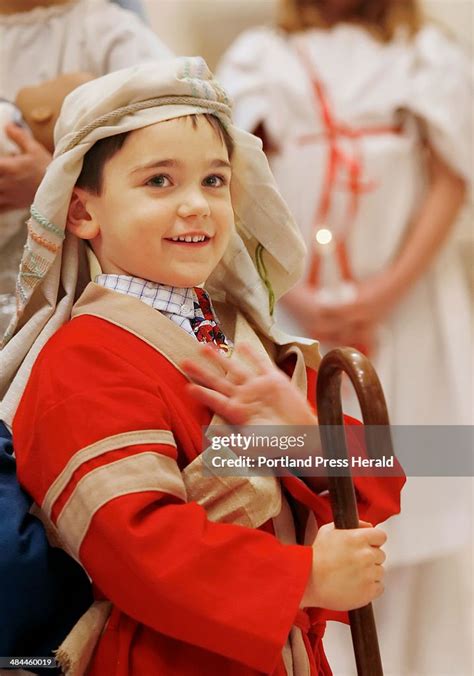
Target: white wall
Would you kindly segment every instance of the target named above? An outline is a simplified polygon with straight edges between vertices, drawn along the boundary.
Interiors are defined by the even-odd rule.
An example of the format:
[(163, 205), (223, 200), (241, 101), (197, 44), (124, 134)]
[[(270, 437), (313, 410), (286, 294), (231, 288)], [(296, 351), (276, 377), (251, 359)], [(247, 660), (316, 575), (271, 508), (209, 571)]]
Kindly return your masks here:
[(427, 13), (440, 21), (446, 26), (450, 28), (458, 40), (470, 54), (472, 59), (474, 55), (474, 0), (427, 0), (423, 5)]
[(220, 56), (240, 32), (252, 25), (258, 25), (271, 20), (274, 9), (274, 0), (146, 0), (145, 4), (154, 30), (178, 55), (193, 55), (198, 54), (204, 57), (212, 69), (215, 66)]
[[(179, 55), (201, 54), (213, 68), (220, 55), (232, 41), (236, 35), (249, 26), (271, 21), (277, 5), (277, 0), (144, 0), (154, 31)], [(447, 26), (471, 54), (473, 53), (474, 37), (474, 0), (426, 0), (423, 4), (427, 13)]]

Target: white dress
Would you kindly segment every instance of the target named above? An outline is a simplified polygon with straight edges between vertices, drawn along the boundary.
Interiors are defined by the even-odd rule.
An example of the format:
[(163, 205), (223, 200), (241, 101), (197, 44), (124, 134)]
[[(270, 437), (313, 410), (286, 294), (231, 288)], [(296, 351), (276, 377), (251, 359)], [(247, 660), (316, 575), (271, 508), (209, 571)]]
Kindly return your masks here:
[[(315, 78), (321, 81), (336, 133), (337, 152), (349, 158), (334, 179), (330, 207), (325, 214), (332, 231), (344, 237), (354, 280), (367, 278), (383, 270), (399, 252), (427, 184), (421, 137), (422, 133), (458, 175), (472, 183), (472, 92), (468, 60), (440, 30), (428, 25), (411, 41), (401, 32), (388, 44), (380, 43), (362, 29), (342, 23), (331, 30), (315, 29), (289, 36), (270, 28), (256, 28), (242, 34), (225, 54), (216, 73), (234, 101), (235, 122), (252, 132), (263, 121), (267, 138), (280, 150), (268, 158), (280, 189), (310, 246), (316, 223), (315, 215), (322, 198), (331, 147), (320, 103), (311, 86)], [(472, 570), (458, 563), (469, 553), (472, 530), (472, 484), (469, 479), (429, 478), (409, 478), (402, 496), (402, 515), (386, 525), (390, 540), (385, 548), (394, 581), (379, 604), (382, 619), (381, 642), (385, 649), (386, 674), (401, 676), (469, 675), (472, 668), (468, 628), (465, 623), (470, 601), (465, 582)], [(415, 425), (472, 424), (472, 331), (469, 293), (457, 248), (451, 239), (428, 270), (379, 329), (375, 350), (370, 355), (384, 387), (392, 424)], [(454, 610), (446, 619), (439, 616), (437, 591), (452, 583)], [(358, 180), (365, 187), (356, 198), (357, 208), (351, 213), (351, 191), (347, 186), (351, 159), (358, 163)], [(348, 660), (330, 650), (330, 661), (337, 676), (351, 673)], [(401, 121), (400, 133), (364, 133), (355, 139), (340, 129), (396, 129)], [(302, 333), (297, 321), (280, 310), (279, 318), (289, 332)], [(436, 569), (423, 591), (416, 580), (424, 579), (424, 567)], [(417, 632), (413, 612), (417, 605), (417, 624), (428, 618), (430, 622)]]
[[(340, 135), (336, 141), (343, 152), (360, 160), (362, 183), (373, 184), (358, 196), (358, 208), (347, 234), (348, 253), (355, 279), (364, 279), (384, 269), (398, 252), (422, 196), (426, 180), (418, 120), (422, 120), (431, 143), (459, 175), (472, 182), (471, 90), (468, 64), (458, 49), (433, 27), (424, 28), (411, 43), (401, 37), (388, 44), (379, 43), (363, 30), (343, 24), (329, 31), (315, 30), (289, 37), (269, 28), (254, 29), (241, 35), (223, 58), (217, 75), (233, 99), (235, 123), (251, 131), (264, 120), (266, 134), (281, 150), (269, 160), (280, 189), (310, 245), (316, 207), (320, 201), (328, 157), (328, 143), (320, 112), (314, 104), (309, 78), (297, 50), (303, 49), (325, 87), (334, 119), (353, 129), (395, 127), (403, 113), (403, 131), (399, 134), (365, 134), (357, 142)], [(470, 371), (463, 365), (470, 357), (468, 296), (460, 261), (449, 245), (381, 328), (377, 351), (371, 355), (384, 386), (393, 424), (469, 424), (472, 418)], [(332, 231), (346, 229), (350, 194), (343, 183), (348, 179), (343, 166), (335, 182), (329, 219)], [(302, 333), (295, 319), (283, 317), (287, 330)], [(316, 139), (302, 146), (305, 137)]]
[[(148, 60), (173, 56), (170, 51), (136, 15), (104, 0), (72, 0), (64, 4), (48, 7), (38, 7), (30, 11), (7, 15), (0, 15), (0, 98), (14, 100), (18, 90), (26, 86), (35, 85), (67, 72), (86, 71), (98, 76)], [(13, 286), (26, 235), (24, 223), (28, 214), (24, 213), (18, 220), (17, 226), (13, 228), (11, 223), (5, 221), (2, 229), (2, 216), (0, 215), (0, 293), (10, 292)]]
[(72, 0), (64, 4), (48, 7), (38, 7), (30, 11), (9, 15), (0, 15), (0, 97), (14, 99), (17, 91), (24, 86), (33, 85), (67, 72), (88, 71), (98, 76), (151, 59), (158, 59), (172, 56), (171, 52), (135, 14), (105, 0)]

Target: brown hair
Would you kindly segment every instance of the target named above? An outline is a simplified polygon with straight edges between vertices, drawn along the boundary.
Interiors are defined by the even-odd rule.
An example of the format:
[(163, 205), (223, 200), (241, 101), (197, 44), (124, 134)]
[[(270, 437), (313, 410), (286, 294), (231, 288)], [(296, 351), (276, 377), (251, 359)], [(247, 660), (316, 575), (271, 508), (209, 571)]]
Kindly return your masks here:
[[(123, 146), (129, 135), (134, 132), (130, 131), (101, 139), (94, 144), (87, 152), (84, 156), (82, 170), (76, 182), (76, 186), (100, 196), (102, 189), (102, 183), (103, 169), (105, 165)], [(224, 143), (228, 152), (229, 159), (231, 159), (234, 148), (234, 143), (232, 138), (229, 133), (225, 128), (219, 118), (209, 113), (188, 115), (184, 117), (190, 118), (194, 129), (197, 129), (197, 117), (204, 117)]]
[(406, 27), (410, 35), (415, 35), (422, 25), (422, 13), (417, 0), (360, 0), (358, 3), (354, 2), (354, 8), (348, 8), (341, 16), (330, 19), (328, 13), (324, 11), (327, 6), (327, 0), (280, 0), (278, 23), (279, 27), (289, 33), (301, 31), (310, 28), (330, 28), (340, 21), (356, 24), (365, 28), (381, 41), (387, 42), (392, 39), (397, 28), (401, 26)]

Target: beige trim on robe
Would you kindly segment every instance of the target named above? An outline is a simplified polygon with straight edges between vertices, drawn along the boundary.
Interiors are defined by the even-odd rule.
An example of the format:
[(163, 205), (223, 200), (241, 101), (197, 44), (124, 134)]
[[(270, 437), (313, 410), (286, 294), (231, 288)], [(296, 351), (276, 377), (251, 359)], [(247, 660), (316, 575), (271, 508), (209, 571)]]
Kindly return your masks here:
[[(272, 517), (276, 537), (284, 544), (297, 544), (293, 517), (288, 502), (282, 493), (279, 480), (274, 477), (215, 477), (202, 474), (203, 459), (202, 454), (186, 467), (182, 474), (188, 501), (196, 501), (204, 507), (211, 520), (238, 524), (249, 527), (258, 527)], [(202, 358), (199, 343), (165, 316), (137, 299), (128, 297), (90, 282), (74, 307), (72, 317), (87, 315), (99, 317), (114, 324), (135, 335), (160, 353), (184, 375), (180, 367), (181, 359), (189, 358), (209, 368), (209, 364)], [(281, 333), (276, 345), (265, 338), (261, 338), (244, 316), (233, 308), (215, 303), (223, 328), (236, 345), (242, 342), (247, 342), (274, 364), (281, 362), (289, 355), (295, 355), (296, 362), (292, 380), (301, 392), (307, 393), (306, 365), (317, 369), (320, 359), (317, 343), (296, 339)], [(282, 657), (288, 676), (309, 676), (310, 667), (301, 629), (294, 626), (283, 650)], [(70, 652), (74, 650), (74, 628), (67, 647)], [(223, 420), (214, 415), (210, 425), (224, 424)], [(317, 529), (314, 520), (311, 524), (312, 536)], [(69, 676), (81, 676), (82, 671), (74, 671)], [(105, 625), (107, 613), (103, 613)]]

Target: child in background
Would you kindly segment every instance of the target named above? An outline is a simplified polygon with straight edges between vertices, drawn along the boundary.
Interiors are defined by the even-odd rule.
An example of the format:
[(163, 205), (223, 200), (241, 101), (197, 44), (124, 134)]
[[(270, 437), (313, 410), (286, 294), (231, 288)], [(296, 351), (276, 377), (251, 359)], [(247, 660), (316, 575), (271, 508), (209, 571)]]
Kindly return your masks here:
[[(257, 375), (274, 386), (272, 399), (255, 391), (243, 422), (318, 423), (305, 397), (314, 389), (314, 371), (320, 360), (315, 342), (291, 340), (273, 325), (273, 302), (297, 280), (304, 250), (294, 224), (275, 187), (258, 139), (232, 126), (227, 98), (200, 58), (172, 60), (114, 73), (80, 87), (66, 99), (58, 124), (55, 157), (36, 195), (18, 286), (18, 312), (1, 355), (2, 417), (12, 424), (20, 478), (68, 549), (85, 567), (97, 590), (97, 602), (82, 620), (80, 635), (98, 641), (87, 674), (232, 674), (236, 675), (330, 674), (321, 643), (325, 620), (344, 610), (363, 605), (382, 592), (384, 534), (368, 523), (359, 531), (334, 531), (327, 499), (297, 478), (225, 479), (202, 475), (201, 429), (211, 421), (211, 411), (191, 395), (183, 369), (192, 372), (191, 360), (214, 371), (219, 386), (244, 387)], [(359, 479), (360, 517), (374, 523), (397, 512), (402, 479)], [(58, 654), (63, 662), (86, 659), (73, 631)], [(237, 346), (230, 359), (202, 359), (199, 342), (211, 342), (225, 354)], [(306, 510), (306, 537), (297, 541), (290, 506)], [(242, 342), (253, 342), (246, 367), (238, 360)], [(274, 364), (291, 373), (300, 392)]]
[[(468, 62), (456, 45), (438, 28), (424, 20), (415, 0), (282, 0), (278, 27), (255, 28), (239, 36), (221, 62), (218, 75), (234, 101), (236, 123), (262, 137), (278, 185), (309, 247), (304, 279), (282, 299), (280, 316), (287, 331), (320, 339), (326, 346), (349, 344), (365, 348), (381, 379), (392, 424), (415, 425), (468, 424), (472, 422), (472, 380), (471, 309), (460, 254), (450, 236), (472, 177), (472, 91)], [(395, 675), (471, 674), (472, 660), (468, 631), (469, 597), (461, 570), (470, 548), (472, 486), (461, 479), (417, 479), (405, 490), (402, 517), (390, 525), (390, 562), (399, 566), (393, 570), (393, 598), (386, 594), (379, 610), (379, 625), (385, 653), (386, 673)], [(347, 661), (340, 662), (339, 674), (353, 673)], [(437, 612), (449, 603), (450, 613)], [(326, 280), (328, 259), (333, 265)]]
[[(148, 60), (171, 56), (170, 52), (140, 18), (106, 0), (0, 0), (0, 98), (13, 101), (19, 89), (53, 79), (61, 74), (82, 71), (98, 76)], [(17, 209), (27, 210), (32, 199), (52, 156), (24, 130), (14, 125), (9, 125), (7, 133), (21, 151), (17, 157), (0, 158), (0, 294), (13, 293), (16, 274), (26, 236), (24, 224), (28, 216), (26, 212), (19, 218), (16, 229), (2, 227), (2, 213)]]
[[(255, 28), (241, 35), (223, 58), (218, 73), (233, 99), (237, 123), (250, 131), (259, 131), (264, 138), (274, 175), (308, 245), (307, 276), (282, 300), (286, 320), (293, 333), (314, 337), (326, 344), (366, 343), (383, 384), (393, 424), (467, 424), (471, 422), (470, 371), (463, 365), (470, 360), (468, 294), (456, 251), (447, 240), (472, 178), (471, 93), (468, 62), (459, 49), (438, 28), (423, 21), (415, 2), (342, 0), (287, 0), (281, 3), (280, 28)], [(353, 283), (356, 293), (354, 300), (333, 306), (318, 301), (318, 252), (315, 236), (322, 227), (330, 230), (336, 247), (335, 265), (343, 279)]]

